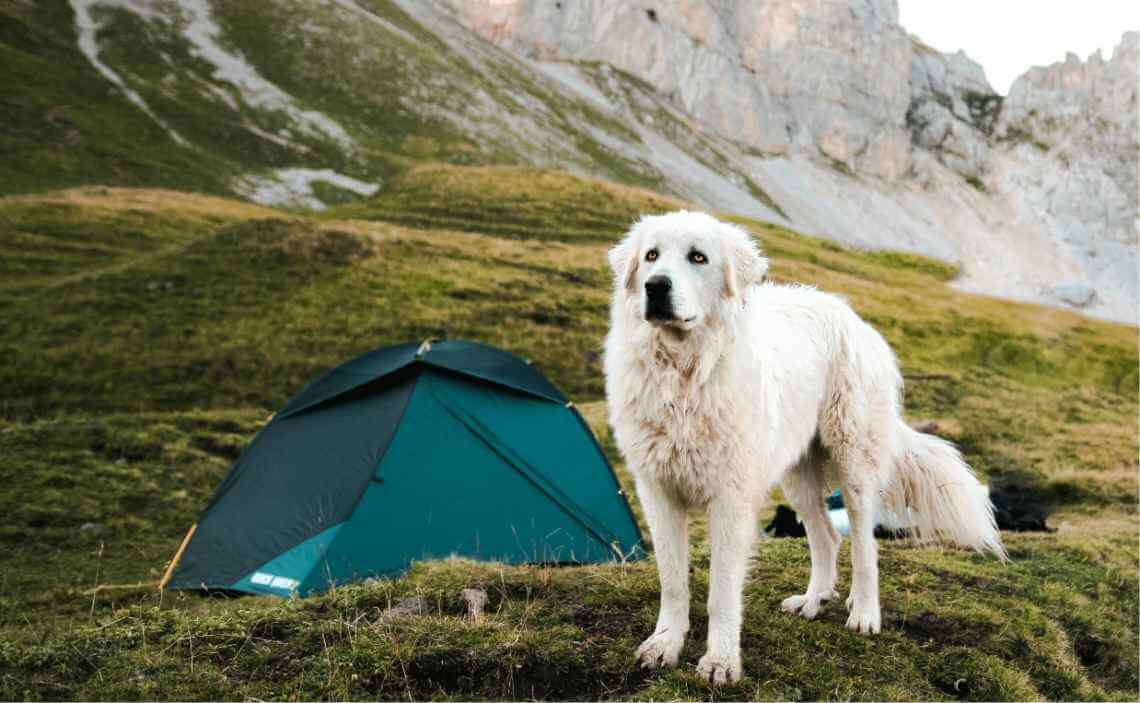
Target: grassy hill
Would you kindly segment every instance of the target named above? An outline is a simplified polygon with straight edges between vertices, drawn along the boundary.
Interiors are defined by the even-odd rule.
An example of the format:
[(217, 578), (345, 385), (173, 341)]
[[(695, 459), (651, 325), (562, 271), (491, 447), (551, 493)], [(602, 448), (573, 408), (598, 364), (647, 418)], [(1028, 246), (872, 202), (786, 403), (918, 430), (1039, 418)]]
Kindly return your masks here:
[[(360, 196), (329, 175), (290, 188), (296, 171), (331, 171), (371, 187), (385, 184), (420, 163), (546, 165), (672, 193), (691, 190), (694, 170), (736, 203), (780, 210), (752, 179), (733, 146), (705, 132), (649, 85), (606, 65), (566, 64), (563, 72), (574, 77), (574, 89), (537, 67), (464, 32), (426, 3), (403, 0), (263, 0), (142, 4), (121, 0), (47, 0), (0, 4), (0, 102), (6, 118), (0, 128), (0, 194), (37, 192), (89, 184), (170, 188), (312, 207), (353, 201)], [(86, 8), (87, 22), (75, 8)]]
[[(583, 408), (614, 462), (620, 460), (604, 426), (599, 348), (606, 325), (609, 277), (603, 252), (638, 213), (678, 206), (651, 192), (527, 168), (430, 166), (408, 169), (374, 197), (317, 215), (294, 214), (215, 197), (170, 191), (93, 187), (0, 199), (0, 476), (0, 668), (0, 698), (693, 698), (713, 695), (691, 672), (702, 645), (708, 554), (698, 519), (694, 572), (694, 627), (680, 671), (650, 675), (632, 669), (632, 649), (652, 629), (658, 585), (652, 564), (553, 569), (452, 562), (419, 564), (407, 577), (293, 602), (251, 598), (222, 600), (154, 591), (152, 584), (232, 460), (274, 409), (323, 369), (378, 345), (443, 335), (495, 343), (532, 359)], [(869, 640), (845, 631), (841, 605), (811, 623), (779, 613), (779, 600), (806, 584), (809, 566), (804, 540), (762, 541), (746, 594), (743, 683), (715, 692), (722, 698), (1133, 699), (1137, 693), (1137, 331), (1058, 311), (962, 294), (945, 285), (954, 268), (907, 254), (855, 252), (757, 222), (741, 221), (759, 237), (780, 280), (809, 282), (842, 294), (894, 344), (908, 378), (907, 407), (912, 419), (935, 419), (985, 477), (1054, 505), (1056, 534), (1006, 534), (1013, 562), (1007, 566), (966, 553), (882, 543), (884, 635)], [(481, 624), (461, 620), (460, 588), (487, 588), (490, 614)], [(428, 597), (433, 613), (399, 620), (382, 618), (382, 609), (412, 593)]]

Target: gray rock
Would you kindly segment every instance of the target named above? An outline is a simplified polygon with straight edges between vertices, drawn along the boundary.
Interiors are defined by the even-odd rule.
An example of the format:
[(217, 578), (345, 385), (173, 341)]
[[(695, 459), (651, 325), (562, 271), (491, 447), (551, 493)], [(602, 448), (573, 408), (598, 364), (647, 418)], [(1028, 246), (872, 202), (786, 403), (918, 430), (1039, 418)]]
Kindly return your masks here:
[(1066, 283), (1054, 287), (1052, 291), (1053, 295), (1060, 300), (1073, 306), (1082, 307), (1086, 306), (1092, 302), (1096, 296), (1096, 291), (1092, 286), (1086, 283)]
[(86, 522), (79, 527), (80, 532), (98, 534), (104, 530), (104, 526), (102, 523), (90, 522)]
[(429, 611), (429, 604), (427, 599), (422, 596), (415, 596), (401, 599), (393, 606), (387, 609), (381, 614), (380, 619), (383, 622), (402, 618), (427, 614)]
[(483, 617), (484, 609), (488, 601), (488, 596), (485, 590), (480, 589), (464, 588), (460, 595), (467, 608), (467, 618), (475, 622), (480, 622)]

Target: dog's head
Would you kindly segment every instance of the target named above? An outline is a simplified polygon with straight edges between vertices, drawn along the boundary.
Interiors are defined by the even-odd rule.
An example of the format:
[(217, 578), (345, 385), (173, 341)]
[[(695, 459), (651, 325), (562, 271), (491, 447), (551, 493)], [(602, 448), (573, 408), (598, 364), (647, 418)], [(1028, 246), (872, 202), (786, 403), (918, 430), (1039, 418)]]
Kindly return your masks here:
[(646, 323), (686, 331), (695, 329), (722, 315), (728, 305), (737, 304), (748, 287), (762, 280), (767, 269), (767, 263), (750, 236), (742, 229), (702, 213), (680, 211), (664, 215), (644, 217), (632, 227), (623, 240), (609, 252), (609, 260), (615, 276), (615, 294), (625, 307)]

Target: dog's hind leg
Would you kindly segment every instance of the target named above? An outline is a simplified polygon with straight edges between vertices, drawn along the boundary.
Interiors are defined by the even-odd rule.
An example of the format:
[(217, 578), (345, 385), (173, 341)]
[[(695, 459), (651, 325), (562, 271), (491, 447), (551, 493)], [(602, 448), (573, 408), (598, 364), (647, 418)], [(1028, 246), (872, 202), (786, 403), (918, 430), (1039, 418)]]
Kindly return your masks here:
[(791, 613), (796, 613), (808, 619), (814, 619), (825, 602), (838, 597), (835, 587), (837, 578), (837, 561), (841, 537), (828, 517), (824, 495), (827, 490), (825, 472), (828, 457), (817, 447), (813, 447), (786, 476), (781, 484), (783, 492), (804, 525), (808, 540), (811, 562), (811, 576), (805, 594), (789, 596), (782, 603), (782, 610)]
[(636, 662), (643, 668), (671, 667), (676, 665), (689, 627), (689, 552), (686, 508), (677, 498), (666, 491), (655, 481), (638, 479), (636, 483), (637, 493), (650, 528), (661, 589), (659, 614), (654, 632), (636, 649)]
[(848, 330), (852, 337), (846, 339), (829, 381), (828, 401), (820, 417), (819, 432), (821, 441), (839, 470), (845, 506), (849, 517), (852, 561), (852, 584), (848, 601), (849, 616), (846, 627), (862, 634), (878, 633), (881, 629), (877, 546), (874, 535), (876, 513), (882, 489), (892, 477), (896, 454), (899, 390), (901, 380), (892, 353), (880, 336), (867, 328)]
[(890, 449), (889, 418), (880, 407), (867, 404), (868, 411), (860, 416), (853, 413), (848, 417), (860, 419), (858, 431), (838, 431), (833, 425), (828, 449), (839, 467), (845, 507), (849, 516), (852, 566), (852, 584), (847, 604), (849, 611), (847, 628), (863, 634), (879, 633), (881, 628), (877, 547), (874, 531), (879, 495), (892, 460)]
[(831, 433), (829, 450), (839, 467), (845, 506), (849, 517), (852, 561), (852, 584), (847, 604), (849, 609), (848, 628), (863, 634), (879, 633), (881, 628), (877, 547), (874, 532), (876, 515), (881, 489), (890, 473), (893, 456), (891, 448), (891, 412), (895, 412), (888, 402), (864, 404), (866, 412), (847, 416), (860, 419), (855, 432), (849, 425), (846, 432), (839, 431)]
[(847, 628), (863, 634), (879, 633), (881, 628), (881, 612), (879, 596), (877, 546), (874, 534), (877, 485), (874, 472), (863, 472), (862, 467), (847, 467), (844, 479), (845, 506), (849, 515), (852, 559), (852, 586), (847, 602), (849, 613)]

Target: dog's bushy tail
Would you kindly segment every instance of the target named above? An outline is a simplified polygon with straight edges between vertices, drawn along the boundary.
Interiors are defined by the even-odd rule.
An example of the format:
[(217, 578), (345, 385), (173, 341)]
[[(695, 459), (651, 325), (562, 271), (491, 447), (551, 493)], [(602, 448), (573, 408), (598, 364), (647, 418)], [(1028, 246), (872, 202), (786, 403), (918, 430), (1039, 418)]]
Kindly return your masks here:
[(898, 424), (901, 439), (894, 480), (883, 492), (883, 507), (902, 524), (910, 524), (919, 542), (941, 542), (972, 548), (980, 552), (989, 551), (1005, 562), (1007, 556), (998, 531), (993, 508), (986, 489), (979, 481), (954, 445), (937, 437), (915, 431), (900, 420)]

